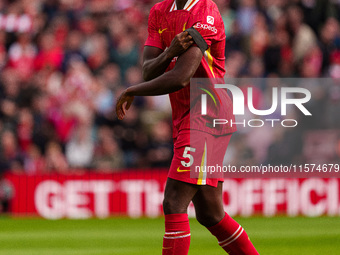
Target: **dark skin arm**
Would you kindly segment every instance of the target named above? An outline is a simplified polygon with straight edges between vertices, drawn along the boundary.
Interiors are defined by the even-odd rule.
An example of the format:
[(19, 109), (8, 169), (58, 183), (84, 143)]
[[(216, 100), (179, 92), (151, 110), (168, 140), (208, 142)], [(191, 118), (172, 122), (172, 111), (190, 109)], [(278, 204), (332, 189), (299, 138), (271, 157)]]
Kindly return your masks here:
[(151, 80), (163, 74), (171, 62), (174, 57), (179, 56), (183, 53), (193, 44), (193, 40), (191, 36), (186, 32), (181, 32), (175, 36), (171, 43), (169, 47), (164, 51), (156, 47), (146, 46), (144, 47), (143, 60), (143, 80), (147, 81)]
[(130, 87), (123, 92), (117, 101), (116, 108), (116, 113), (119, 119), (123, 119), (126, 113), (132, 103), (135, 96), (153, 96), (167, 94), (177, 91), (187, 86), (195, 73), (197, 69), (200, 64), (203, 55), (201, 51), (198, 47), (191, 47), (179, 57), (174, 68), (171, 70), (152, 80), (135, 85)]

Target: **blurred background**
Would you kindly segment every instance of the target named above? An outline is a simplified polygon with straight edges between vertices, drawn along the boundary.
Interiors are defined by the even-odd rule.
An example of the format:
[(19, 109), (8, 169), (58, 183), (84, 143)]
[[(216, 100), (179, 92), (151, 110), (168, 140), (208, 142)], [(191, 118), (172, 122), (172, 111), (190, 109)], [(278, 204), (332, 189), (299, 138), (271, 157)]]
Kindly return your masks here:
[[(36, 254), (58, 254), (139, 255), (160, 253), (163, 232), (162, 206), (163, 192), (172, 155), (171, 111), (168, 96), (137, 98), (123, 121), (117, 121), (113, 110), (117, 97), (124, 88), (142, 81), (141, 71), (143, 46), (147, 36), (147, 22), (150, 9), (158, 1), (148, 0), (0, 0), (0, 254), (9, 255)], [(301, 86), (311, 91), (312, 98), (305, 106), (313, 115), (305, 118), (297, 109), (289, 109), (287, 117), (295, 119), (300, 123), (294, 128), (271, 127), (267, 125), (261, 128), (240, 128), (232, 137), (224, 163), (237, 166), (268, 164), (275, 165), (340, 163), (340, 0), (214, 0), (218, 6), (224, 21), (226, 36), (226, 69), (228, 78), (246, 78), (247, 83), (239, 83), (244, 93), (249, 86), (253, 89), (254, 108), (267, 110), (271, 104), (273, 86), (286, 85), (284, 78), (296, 78), (293, 86)], [(243, 216), (237, 220), (244, 226), (261, 255), (298, 255), (339, 254), (340, 216), (340, 178), (308, 178), (234, 179), (225, 179), (223, 194), (224, 209), (232, 216)], [(192, 243), (189, 254), (224, 254), (212, 236), (194, 220), (190, 219), (192, 231)], [(282, 119), (281, 113), (276, 112), (270, 118)], [(188, 214), (194, 217), (194, 210), (190, 205)], [(258, 119), (247, 111), (247, 118)], [(65, 219), (70, 220), (48, 221), (44, 219)], [(99, 218), (83, 221), (73, 219)], [(249, 217), (260, 214), (266, 217)]]
[[(22, 0), (9, 1), (2, 0), (0, 4), (0, 171), (2, 177), (6, 173), (29, 176), (45, 174), (111, 173), (154, 168), (165, 169), (169, 167), (172, 155), (171, 109), (167, 96), (137, 98), (123, 121), (117, 121), (113, 110), (117, 97), (124, 88), (142, 81), (141, 70), (143, 46), (147, 36), (147, 21), (150, 8), (158, 1), (142, 0)], [(340, 0), (215, 0), (225, 23), (226, 41), (226, 63), (227, 77), (274, 78), (326, 78), (333, 81), (340, 77)], [(314, 116), (307, 118), (298, 117), (299, 127), (291, 129), (278, 128), (272, 129), (244, 129), (233, 136), (226, 162), (236, 165), (253, 165), (265, 163), (273, 164), (336, 163), (340, 162), (340, 82), (325, 83), (317, 82), (308, 87), (312, 93), (312, 99), (306, 106)], [(253, 87), (255, 107), (267, 107), (271, 99), (271, 85), (266, 83), (246, 84)], [(8, 194), (7, 186), (3, 183), (1, 195)]]

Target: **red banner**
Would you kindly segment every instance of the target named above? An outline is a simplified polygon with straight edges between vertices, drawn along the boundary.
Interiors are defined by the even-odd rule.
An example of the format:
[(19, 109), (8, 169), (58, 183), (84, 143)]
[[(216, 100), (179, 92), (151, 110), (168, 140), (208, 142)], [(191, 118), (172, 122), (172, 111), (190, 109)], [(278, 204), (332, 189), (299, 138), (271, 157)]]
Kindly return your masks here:
[[(24, 216), (37, 215), (49, 219), (72, 218), (89, 218), (94, 217), (105, 218), (110, 216), (119, 215), (134, 217), (157, 217), (162, 215), (162, 204), (164, 188), (167, 176), (167, 171), (142, 171), (108, 174), (93, 174), (89, 173), (78, 175), (41, 175), (37, 176), (15, 175), (10, 175), (6, 177), (13, 187), (14, 193), (11, 203), (11, 210), (14, 215)], [(340, 179), (312, 178), (308, 179), (226, 179), (224, 185), (224, 203), (225, 209), (229, 214), (245, 216), (260, 215), (269, 216), (282, 215), (295, 216), (299, 215), (310, 216), (319, 216), (323, 215), (334, 216), (340, 216)], [(189, 214), (194, 216), (194, 210), (192, 204), (189, 209)]]

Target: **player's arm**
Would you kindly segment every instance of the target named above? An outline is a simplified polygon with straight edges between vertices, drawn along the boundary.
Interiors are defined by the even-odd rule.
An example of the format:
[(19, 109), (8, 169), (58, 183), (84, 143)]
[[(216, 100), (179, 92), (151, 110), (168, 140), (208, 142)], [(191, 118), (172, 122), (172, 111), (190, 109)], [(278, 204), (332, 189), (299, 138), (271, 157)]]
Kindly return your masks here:
[(119, 119), (123, 119), (133, 100), (134, 96), (151, 96), (167, 94), (177, 91), (185, 87), (189, 84), (191, 78), (195, 73), (197, 69), (200, 64), (203, 54), (201, 50), (197, 47), (191, 47), (179, 57), (174, 68), (171, 70), (152, 80), (135, 85), (128, 88), (123, 92), (117, 101), (116, 110), (117, 115)]
[(157, 47), (149, 46), (144, 46), (143, 61), (143, 80), (147, 81), (151, 80), (163, 74), (171, 62), (174, 57), (179, 56), (189, 48), (193, 43), (192, 37), (186, 32), (181, 32), (175, 36), (170, 45), (165, 51)]

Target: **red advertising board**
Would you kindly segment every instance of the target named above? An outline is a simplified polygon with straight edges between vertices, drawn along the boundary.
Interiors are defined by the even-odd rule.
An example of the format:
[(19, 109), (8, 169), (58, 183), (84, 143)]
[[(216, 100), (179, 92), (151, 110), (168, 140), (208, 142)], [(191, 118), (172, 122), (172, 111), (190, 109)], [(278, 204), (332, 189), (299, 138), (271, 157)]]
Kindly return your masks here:
[[(162, 215), (162, 207), (163, 193), (167, 175), (166, 171), (154, 171), (147, 171), (128, 172), (109, 174), (101, 174), (89, 173), (78, 175), (15, 175), (11, 174), (6, 177), (13, 187), (14, 195), (11, 204), (11, 210), (14, 215), (25, 216), (37, 215), (49, 219), (72, 218), (88, 218), (95, 217), (104, 218), (117, 215), (133, 217), (157, 217)], [(245, 216), (260, 215), (269, 216), (282, 215), (295, 216), (299, 215), (310, 216), (328, 215), (333, 216), (340, 216), (340, 179), (328, 178), (289, 179), (285, 178), (277, 179), (226, 179), (224, 185), (224, 203), (225, 209), (229, 214)], [(194, 215), (194, 210), (192, 205), (189, 209), (189, 214)]]

